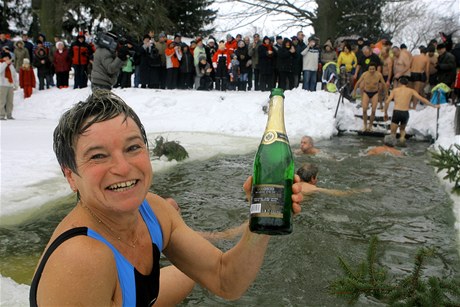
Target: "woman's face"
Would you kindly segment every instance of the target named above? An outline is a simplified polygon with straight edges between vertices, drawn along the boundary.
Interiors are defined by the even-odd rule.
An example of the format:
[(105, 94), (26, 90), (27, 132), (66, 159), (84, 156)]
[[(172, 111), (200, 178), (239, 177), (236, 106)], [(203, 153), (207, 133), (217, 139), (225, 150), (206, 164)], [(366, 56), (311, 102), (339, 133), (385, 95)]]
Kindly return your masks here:
[(79, 189), (81, 201), (86, 205), (90, 204), (98, 207), (122, 212), (137, 209), (145, 198), (151, 184), (152, 172), (148, 150), (144, 142), (139, 128), (131, 118), (124, 121), (124, 116), (120, 115), (112, 119), (94, 124), (76, 140), (75, 152), (78, 175), (67, 169), (65, 171), (66, 177), (73, 188)]

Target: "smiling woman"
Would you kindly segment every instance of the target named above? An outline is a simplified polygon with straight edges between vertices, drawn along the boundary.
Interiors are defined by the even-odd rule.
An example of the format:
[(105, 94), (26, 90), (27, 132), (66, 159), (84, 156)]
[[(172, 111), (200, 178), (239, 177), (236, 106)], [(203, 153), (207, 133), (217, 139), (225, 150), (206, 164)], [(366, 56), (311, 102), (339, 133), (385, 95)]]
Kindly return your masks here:
[[(170, 305), (177, 304), (190, 292), (196, 281), (223, 298), (234, 299), (241, 296), (255, 278), (262, 263), (269, 237), (252, 233), (246, 228), (242, 237), (235, 247), (223, 253), (187, 226), (175, 209), (162, 198), (149, 192), (153, 174), (150, 162), (146, 136), (141, 122), (132, 109), (117, 96), (109, 91), (101, 90), (95, 92), (84, 102), (80, 102), (62, 116), (54, 133), (54, 149), (64, 175), (73, 191), (78, 194), (77, 204), (57, 226), (40, 261), (31, 285), (30, 302), (31, 306), (62, 305), (67, 304), (88, 306), (117, 305), (129, 306)], [(298, 180), (293, 186), (293, 212), (300, 212), (301, 189)], [(163, 269), (160, 279), (159, 260), (162, 251), (174, 265)], [(249, 194), (251, 178), (245, 182), (245, 191)]]

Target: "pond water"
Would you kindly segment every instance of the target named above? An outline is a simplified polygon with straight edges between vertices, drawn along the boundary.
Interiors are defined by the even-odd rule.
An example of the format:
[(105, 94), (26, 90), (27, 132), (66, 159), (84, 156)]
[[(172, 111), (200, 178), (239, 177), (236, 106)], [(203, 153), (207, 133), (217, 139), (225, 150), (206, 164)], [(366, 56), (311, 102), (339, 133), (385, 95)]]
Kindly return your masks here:
[[(291, 235), (272, 237), (263, 266), (256, 280), (244, 296), (238, 301), (226, 302), (198, 286), (181, 306), (214, 306), (218, 305), (241, 306), (344, 306), (347, 300), (330, 295), (328, 288), (329, 282), (342, 274), (337, 257), (341, 256), (354, 267), (365, 258), (369, 240), (372, 235), (377, 235), (380, 241), (379, 250), (379, 264), (388, 269), (390, 277), (400, 277), (411, 271), (417, 250), (422, 247), (436, 247), (439, 256), (429, 260), (424, 271), (426, 275), (460, 279), (460, 258), (458, 252), (458, 240), (454, 226), (453, 203), (440, 184), (431, 166), (427, 165), (430, 156), (425, 151), (429, 144), (408, 141), (407, 157), (397, 158), (388, 156), (368, 157), (362, 154), (370, 146), (380, 145), (380, 139), (370, 137), (344, 136), (322, 141), (316, 144), (323, 152), (317, 156), (295, 156), (296, 169), (304, 162), (316, 163), (319, 167), (318, 186), (326, 188), (341, 189), (370, 188), (372, 192), (340, 197), (319, 194), (305, 198), (302, 211), (294, 220), (294, 230)], [(220, 155), (209, 160), (181, 163), (165, 171), (155, 173), (152, 189), (156, 194), (173, 196), (179, 203), (184, 220), (194, 229), (205, 231), (224, 230), (238, 225), (248, 218), (249, 209), (241, 187), (245, 179), (251, 174), (254, 153), (242, 155)], [(55, 226), (74, 205), (75, 199), (69, 197), (40, 207), (32, 219), (17, 225), (0, 228), (0, 273), (4, 276), (13, 278), (16, 282), (30, 284), (30, 280), (39, 257)], [(214, 243), (224, 251), (234, 245), (234, 241), (225, 241)], [(362, 299), (358, 305), (379, 305), (368, 299)]]

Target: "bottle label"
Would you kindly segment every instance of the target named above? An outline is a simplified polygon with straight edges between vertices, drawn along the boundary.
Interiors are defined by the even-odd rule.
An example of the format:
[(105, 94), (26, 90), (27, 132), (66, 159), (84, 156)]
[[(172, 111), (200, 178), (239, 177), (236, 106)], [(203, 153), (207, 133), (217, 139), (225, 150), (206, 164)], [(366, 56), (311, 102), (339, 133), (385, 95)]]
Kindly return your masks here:
[(251, 203), (250, 212), (251, 216), (262, 217), (283, 218), (284, 198), (284, 185), (255, 185), (252, 190), (252, 199)]
[(289, 144), (289, 140), (288, 139), (287, 134), (281, 132), (273, 131), (266, 131), (262, 139), (262, 144), (266, 145), (274, 143), (276, 141), (280, 141)]

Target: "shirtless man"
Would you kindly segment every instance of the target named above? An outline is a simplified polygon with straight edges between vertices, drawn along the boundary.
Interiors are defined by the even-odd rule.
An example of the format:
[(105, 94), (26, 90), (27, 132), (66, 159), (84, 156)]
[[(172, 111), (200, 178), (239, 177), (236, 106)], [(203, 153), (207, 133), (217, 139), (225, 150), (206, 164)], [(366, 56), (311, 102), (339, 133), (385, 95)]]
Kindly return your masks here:
[[(362, 131), (371, 131), (373, 127), (373, 123), (378, 102), (378, 93), (381, 85), (383, 85), (385, 92), (385, 96), (387, 93), (387, 88), (385, 82), (381, 73), (377, 71), (377, 65), (374, 63), (370, 63), (368, 71), (363, 74), (355, 85), (355, 86), (352, 94), (354, 98), (356, 95), (356, 90), (363, 82), (362, 91), (363, 89), (362, 97), (363, 119), (364, 126)], [(371, 107), (372, 105), (370, 121), (368, 126), (367, 119), (367, 112), (368, 108), (369, 100), (371, 100)]]
[(384, 144), (383, 146), (378, 146), (374, 147), (367, 151), (367, 155), (373, 155), (390, 154), (394, 156), (403, 156), (403, 154), (401, 151), (394, 148), (396, 145), (396, 137), (390, 134), (391, 135), (386, 135), (383, 140)]
[(309, 163), (305, 163), (297, 170), (296, 174), (301, 178), (302, 192), (303, 195), (310, 195), (316, 193), (322, 193), (335, 196), (345, 196), (358, 193), (367, 192), (371, 192), (371, 189), (367, 188), (363, 189), (358, 189), (340, 190), (323, 188), (317, 187), (317, 182), (318, 168), (313, 164)]
[(300, 149), (298, 149), (294, 152), (297, 154), (303, 154), (314, 155), (319, 153), (320, 151), (320, 149), (314, 147), (313, 139), (309, 136), (303, 136), (301, 139), (300, 145)]
[(400, 81), (400, 86), (392, 91), (386, 101), (384, 111), (384, 119), (388, 121), (388, 116), (387, 112), (390, 102), (394, 99), (394, 107), (390, 129), (393, 136), (396, 137), (396, 133), (398, 126), (400, 130), (400, 143), (403, 144), (405, 143), (405, 134), (406, 136), (405, 128), (409, 119), (409, 108), (412, 98), (415, 97), (424, 103), (435, 108), (439, 108), (441, 106), (431, 104), (428, 100), (421, 96), (413, 89), (407, 87), (408, 82), (409, 82), (407, 78), (401, 76)]
[[(389, 89), (393, 76), (393, 60), (389, 53), (389, 47), (385, 46), (383, 46), (380, 54), (382, 65), (382, 73), (386, 86), (387, 89)], [(383, 109), (384, 95), (383, 88), (379, 91), (379, 95), (380, 109)]]
[(396, 46), (395, 45), (392, 49), (394, 55), (393, 74), (394, 72), (393, 87), (394, 88), (398, 87), (399, 78), (403, 76), (409, 78), (410, 78), (410, 73), (411, 59), (408, 55), (407, 52), (403, 52)]
[[(422, 49), (421, 54), (413, 56), (410, 69), (411, 71), (411, 80), (413, 83), (413, 89), (419, 94), (423, 97), (423, 90), (429, 77), (429, 70), (430, 62), (428, 57), (426, 54), (426, 49)], [(415, 109), (417, 104), (417, 99), (413, 96), (411, 109)]]
[(437, 71), (436, 67), (438, 63), (438, 54), (436, 54), (436, 50), (434, 45), (430, 45), (427, 47), (427, 51), (429, 63), (429, 67), (428, 72), (429, 76), (428, 81), (430, 86), (429, 90), (429, 94), (431, 92), (431, 88), (437, 85), (438, 84), (437, 77)]

